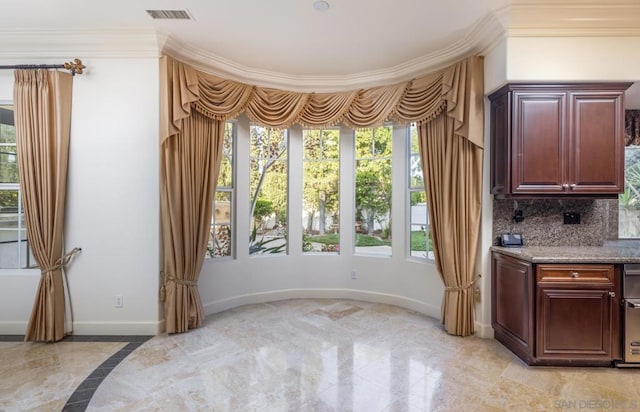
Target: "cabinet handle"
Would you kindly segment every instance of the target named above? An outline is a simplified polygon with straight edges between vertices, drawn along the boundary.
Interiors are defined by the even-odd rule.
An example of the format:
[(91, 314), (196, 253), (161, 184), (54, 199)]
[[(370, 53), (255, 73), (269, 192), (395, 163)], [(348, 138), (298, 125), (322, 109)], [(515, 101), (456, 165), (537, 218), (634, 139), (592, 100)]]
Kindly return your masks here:
[(573, 278), (577, 278), (579, 277), (579, 273), (574, 271), (575, 272), (571, 272), (571, 277)]

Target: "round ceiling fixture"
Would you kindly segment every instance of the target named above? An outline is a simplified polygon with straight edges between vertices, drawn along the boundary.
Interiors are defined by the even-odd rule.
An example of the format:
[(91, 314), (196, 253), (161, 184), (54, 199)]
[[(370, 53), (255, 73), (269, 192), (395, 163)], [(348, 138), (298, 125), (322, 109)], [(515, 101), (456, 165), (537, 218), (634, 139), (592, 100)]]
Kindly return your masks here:
[(330, 5), (329, 4), (326, 0), (317, 0), (313, 2), (313, 6), (315, 10), (321, 11), (325, 11), (329, 9)]

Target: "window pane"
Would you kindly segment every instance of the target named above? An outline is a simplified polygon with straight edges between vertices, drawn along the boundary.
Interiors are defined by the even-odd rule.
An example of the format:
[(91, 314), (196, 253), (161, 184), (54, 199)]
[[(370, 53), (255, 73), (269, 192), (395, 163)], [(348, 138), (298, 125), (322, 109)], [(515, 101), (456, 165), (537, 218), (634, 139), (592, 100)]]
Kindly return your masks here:
[(625, 191), (619, 197), (618, 238), (640, 238), (640, 146), (627, 146), (625, 149)]
[(415, 124), (412, 124), (409, 129), (410, 135), (409, 170), (409, 188), (423, 188), (424, 186), (423, 172), (421, 162), (417, 131)]
[(251, 220), (249, 254), (279, 254), (286, 253), (287, 241), (287, 230), (286, 232), (288, 203), (287, 193), (288, 189), (288, 142), (286, 130), (275, 130), (253, 125), (250, 129), (250, 212)]
[(0, 106), (0, 183), (18, 183), (18, 171), (16, 149), (16, 142), (14, 120), (12, 106)]
[(232, 235), (233, 231), (234, 201), (234, 170), (233, 163), (234, 145), (236, 132), (235, 123), (226, 121), (221, 164), (217, 182), (217, 186), (212, 207), (211, 229), (205, 257), (210, 258), (228, 257), (233, 256), (233, 239)]
[(391, 256), (391, 204), (392, 164), (391, 160), (392, 150), (392, 126), (384, 126), (372, 129), (360, 129), (355, 132), (356, 159), (355, 182), (355, 197), (356, 205), (355, 218), (356, 226), (355, 247), (356, 253), (384, 256)]
[(422, 172), (422, 165), (420, 161), (420, 152), (418, 135), (418, 131), (415, 123), (412, 123), (408, 130), (408, 165), (407, 192), (409, 208), (409, 234), (410, 256), (424, 258), (434, 260), (431, 238), (431, 231), (429, 225), (429, 211), (427, 207), (427, 196), (424, 186), (424, 180)]
[(409, 256), (430, 259), (434, 259), (429, 222), (426, 191), (424, 189), (424, 184), (421, 160), (419, 152), (419, 142), (416, 125), (412, 123), (408, 130), (408, 185), (407, 190), (409, 209), (409, 246), (410, 244)]
[(17, 188), (15, 189), (0, 189), (0, 268), (24, 268), (35, 265), (35, 262), (28, 252), (27, 236), (26, 227), (24, 221), (24, 213), (21, 207), (20, 191)]
[(304, 154), (303, 167), (303, 252), (316, 252), (339, 253), (339, 129), (329, 130), (303, 130)]
[(232, 169), (233, 161), (233, 145), (235, 133), (235, 123), (227, 122), (225, 126), (225, 135), (223, 143), (223, 154), (217, 183), (217, 187), (233, 187), (233, 167)]
[(232, 239), (231, 235), (232, 219), (232, 191), (217, 191), (215, 195), (212, 218), (212, 227), (210, 239), (207, 252), (207, 257), (219, 257), (232, 256)]
[(429, 221), (426, 200), (426, 193), (423, 191), (412, 191), (410, 195), (410, 255), (413, 257), (420, 257), (433, 259), (433, 254), (431, 244), (431, 237), (429, 227)]

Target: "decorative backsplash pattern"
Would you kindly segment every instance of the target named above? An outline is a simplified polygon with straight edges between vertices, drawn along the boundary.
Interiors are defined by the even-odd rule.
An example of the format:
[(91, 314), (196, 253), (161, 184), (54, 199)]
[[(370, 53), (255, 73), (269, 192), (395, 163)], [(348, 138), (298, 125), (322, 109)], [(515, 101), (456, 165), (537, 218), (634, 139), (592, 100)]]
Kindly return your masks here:
[[(497, 244), (497, 237), (502, 233), (509, 232), (522, 234), (526, 246), (600, 246), (607, 240), (617, 238), (617, 200), (553, 200), (549, 199), (539, 200), (503, 200), (493, 199), (493, 234), (494, 244)], [(575, 212), (580, 213), (580, 224), (564, 224), (564, 212)], [(524, 218), (522, 222), (514, 223), (513, 216), (516, 209), (521, 210)]]

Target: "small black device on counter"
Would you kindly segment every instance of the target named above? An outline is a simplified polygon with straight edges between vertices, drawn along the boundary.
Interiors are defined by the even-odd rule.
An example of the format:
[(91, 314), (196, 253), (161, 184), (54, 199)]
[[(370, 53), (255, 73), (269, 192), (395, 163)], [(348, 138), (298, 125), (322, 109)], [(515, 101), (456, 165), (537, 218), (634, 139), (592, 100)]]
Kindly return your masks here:
[(523, 247), (523, 239), (521, 234), (513, 233), (502, 233), (499, 238), (500, 246), (507, 247)]

